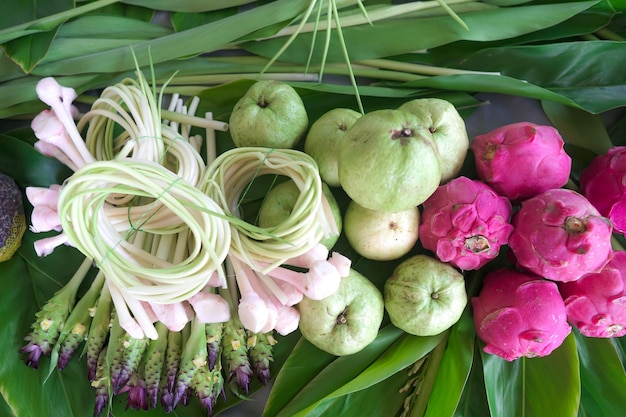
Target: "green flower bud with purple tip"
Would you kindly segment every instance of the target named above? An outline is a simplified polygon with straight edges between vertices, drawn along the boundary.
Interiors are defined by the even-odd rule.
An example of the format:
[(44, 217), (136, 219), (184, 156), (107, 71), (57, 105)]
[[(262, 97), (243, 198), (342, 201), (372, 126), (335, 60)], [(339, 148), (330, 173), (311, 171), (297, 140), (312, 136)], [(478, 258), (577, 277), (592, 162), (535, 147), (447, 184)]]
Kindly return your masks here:
[(192, 380), (199, 369), (207, 365), (207, 355), (208, 357), (207, 346), (205, 324), (200, 322), (195, 316), (191, 323), (190, 334), (184, 343), (184, 349), (181, 357), (179, 370), (176, 379), (173, 392), (173, 406), (175, 407), (183, 399), (190, 387)]
[(249, 389), (250, 379), (254, 375), (249, 361), (246, 337), (246, 332), (240, 321), (236, 318), (231, 318), (225, 325), (222, 346), (222, 351), (223, 363), (229, 382), (235, 384), (235, 391), (239, 390), (247, 395)]
[(248, 331), (248, 339), (247, 337), (248, 351), (250, 361), (254, 374), (261, 383), (265, 386), (269, 381), (271, 376), (270, 373), (270, 364), (273, 359), (273, 347), (277, 342), (271, 332), (267, 333), (255, 333)]
[(162, 406), (166, 412), (171, 412), (174, 407), (174, 387), (180, 363), (183, 347), (182, 332), (168, 332), (167, 347), (165, 355), (164, 372), (162, 375), (160, 384), (161, 402)]
[(66, 321), (76, 301), (76, 296), (80, 285), (91, 267), (91, 261), (85, 260), (67, 284), (55, 293), (46, 303), (40, 311), (36, 313), (36, 320), (32, 325), (32, 331), (23, 339), (29, 343), (21, 348), (20, 353), (27, 353), (28, 357), (25, 361), (27, 365), (34, 368), (38, 367), (41, 355), (47, 356), (51, 354), (55, 344), (56, 344)]
[(155, 326), (158, 336), (156, 340), (150, 340), (146, 351), (143, 363), (144, 369), (144, 377), (146, 393), (148, 400), (148, 404), (150, 408), (156, 408), (158, 401), (162, 372), (164, 368), (169, 330), (167, 329), (166, 325), (160, 322), (156, 322)]
[(476, 333), (485, 344), (483, 350), (487, 353), (498, 355), (509, 362), (521, 357), (540, 357), (549, 355), (553, 350), (560, 346), (571, 331), (567, 318), (564, 303), (559, 293), (557, 284), (530, 273), (526, 273), (502, 268), (487, 274), (484, 279), (482, 288), (478, 296), (471, 299)]

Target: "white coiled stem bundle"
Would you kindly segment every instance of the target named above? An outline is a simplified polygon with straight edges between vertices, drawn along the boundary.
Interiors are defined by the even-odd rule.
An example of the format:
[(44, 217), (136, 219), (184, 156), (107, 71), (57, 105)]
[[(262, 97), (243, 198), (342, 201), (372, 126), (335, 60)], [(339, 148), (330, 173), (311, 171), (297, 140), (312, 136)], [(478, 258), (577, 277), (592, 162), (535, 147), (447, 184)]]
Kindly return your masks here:
[[(251, 148), (247, 147), (232, 149), (221, 154), (207, 169), (204, 181), (199, 187), (214, 200), (220, 204), (231, 220), (232, 231), (231, 254), (255, 269), (265, 272), (275, 268), (292, 258), (302, 255), (318, 244), (321, 238), (336, 231), (336, 224), (327, 207), (328, 203), (323, 196), (321, 180), (314, 160), (306, 154), (297, 150), (287, 149)], [(243, 195), (254, 179), (263, 175), (279, 175), (289, 177), (301, 192), (288, 218), (274, 227), (262, 228), (240, 219), (235, 220), (239, 215), (239, 206)]]

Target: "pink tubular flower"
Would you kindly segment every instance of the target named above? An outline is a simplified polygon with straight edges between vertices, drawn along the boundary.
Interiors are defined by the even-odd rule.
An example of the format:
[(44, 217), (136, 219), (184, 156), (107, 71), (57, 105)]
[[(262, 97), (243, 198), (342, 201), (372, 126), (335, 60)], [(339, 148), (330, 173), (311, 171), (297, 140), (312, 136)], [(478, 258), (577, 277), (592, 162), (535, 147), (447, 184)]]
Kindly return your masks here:
[(520, 210), (513, 216), (512, 223), (514, 230), (509, 240), (509, 245), (519, 265), (547, 279), (563, 282), (573, 281), (585, 274), (599, 270), (608, 262), (612, 251), (611, 245), (612, 227), (609, 221), (598, 212), (585, 197), (575, 191), (564, 189), (552, 189), (522, 202)]
[(500, 196), (484, 183), (464, 177), (459, 177), (439, 187), (435, 192), (423, 205), (422, 222), (419, 228), (419, 236), (423, 246), (435, 253), (440, 260), (465, 270), (472, 270), (480, 268), (498, 255), (501, 246), (507, 243), (513, 228), (509, 222), (512, 210), (510, 202), (504, 197)]
[(614, 251), (611, 261), (599, 272), (587, 274), (576, 281), (568, 283), (560, 283), (559, 288), (565, 304), (568, 320), (572, 325), (578, 328), (583, 335), (590, 337), (600, 337), (604, 338), (619, 337), (626, 335), (626, 252), (620, 251)]
[(498, 355), (509, 362), (521, 357), (540, 357), (549, 355), (553, 350), (560, 346), (571, 331), (571, 327), (567, 324), (565, 305), (559, 293), (556, 283), (545, 280), (533, 274), (503, 268), (486, 274), (479, 297), (472, 297), (473, 315), (477, 334), (485, 344), (483, 350), (487, 353)]
[(522, 200), (533, 196), (550, 189), (561, 187), (567, 183), (571, 169), (571, 159), (563, 149), (564, 143), (558, 131), (550, 126), (544, 126), (526, 122), (521, 122), (503, 126), (483, 135), (476, 136), (471, 145), (471, 149), (474, 155), (478, 176), (500, 194), (512, 200)]
[(581, 174), (580, 179), (580, 186), (581, 192), (598, 210), (603, 216), (608, 217), (613, 224), (615, 231), (626, 235), (626, 146), (612, 148), (605, 154), (595, 157), (587, 167)]

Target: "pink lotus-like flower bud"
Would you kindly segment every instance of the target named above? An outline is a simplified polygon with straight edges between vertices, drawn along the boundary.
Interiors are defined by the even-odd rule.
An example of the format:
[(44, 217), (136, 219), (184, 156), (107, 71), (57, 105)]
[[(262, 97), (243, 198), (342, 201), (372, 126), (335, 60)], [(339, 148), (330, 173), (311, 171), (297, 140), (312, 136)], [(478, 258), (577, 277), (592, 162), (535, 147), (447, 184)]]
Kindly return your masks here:
[(435, 192), (423, 205), (422, 222), (419, 228), (419, 236), (423, 247), (434, 252), (438, 259), (465, 270), (478, 269), (497, 256), (502, 245), (506, 244), (513, 230), (510, 220), (512, 208), (508, 199), (499, 195), (485, 183), (465, 177), (459, 177), (439, 187)]
[(553, 188), (559, 188), (566, 184), (570, 174), (572, 161), (563, 148), (564, 142), (557, 130), (550, 126), (537, 125), (529, 122), (520, 122), (503, 126), (483, 135), (476, 136), (471, 145), (471, 149), (474, 155), (478, 176), (500, 194), (516, 201), (528, 198)]
[(529, 358), (546, 356), (562, 344), (571, 331), (571, 327), (567, 322), (565, 307), (556, 283), (545, 280), (533, 274), (503, 268), (486, 274), (479, 296), (471, 298), (476, 333), (485, 344), (483, 350), (487, 353), (498, 355), (508, 361), (523, 357)]
[(613, 224), (614, 230), (622, 234), (626, 234), (626, 146), (612, 148), (605, 154), (595, 157), (587, 167), (581, 174), (580, 179), (580, 188), (581, 192), (598, 210), (603, 216), (608, 217)]
[(553, 189), (522, 202), (520, 209), (512, 218), (513, 232), (509, 240), (509, 245), (519, 266), (527, 269), (547, 279), (563, 282), (573, 281), (585, 274), (599, 270), (608, 262), (612, 251), (611, 245), (612, 227), (609, 221), (600, 214), (585, 197), (574, 191), (566, 189)]
[(560, 283), (559, 288), (565, 304), (568, 320), (572, 325), (578, 328), (583, 335), (590, 337), (600, 337), (605, 338), (626, 336), (626, 252), (620, 251), (614, 251), (612, 258), (604, 268), (598, 272), (587, 274), (576, 281), (568, 283)]

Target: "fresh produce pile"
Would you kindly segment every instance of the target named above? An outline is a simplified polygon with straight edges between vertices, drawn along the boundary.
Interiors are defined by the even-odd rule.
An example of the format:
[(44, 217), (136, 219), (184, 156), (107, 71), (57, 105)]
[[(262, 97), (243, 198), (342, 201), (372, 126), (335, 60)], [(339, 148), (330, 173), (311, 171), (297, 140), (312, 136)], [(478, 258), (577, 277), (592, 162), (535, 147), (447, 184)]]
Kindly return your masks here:
[[(623, 389), (626, 385), (626, 244), (624, 219), (625, 129), (624, 73), (607, 63), (624, 53), (624, 4), (618, 1), (563, 2), (471, 1), (424, 2), (280, 0), (265, 2), (126, 1), (102, 0), (35, 10), (39, 20), (9, 19), (0, 25), (3, 132), (0, 137), (2, 273), (7, 288), (0, 302), (2, 350), (7, 359), (0, 372), (0, 415), (132, 415), (142, 408), (150, 415), (213, 415), (243, 401), (272, 381), (257, 411), (265, 416), (321, 415), (478, 416), (614, 416), (626, 407)], [(550, 122), (519, 121), (469, 136), (464, 120), (481, 104), (475, 92), (494, 92), (536, 98)]]

